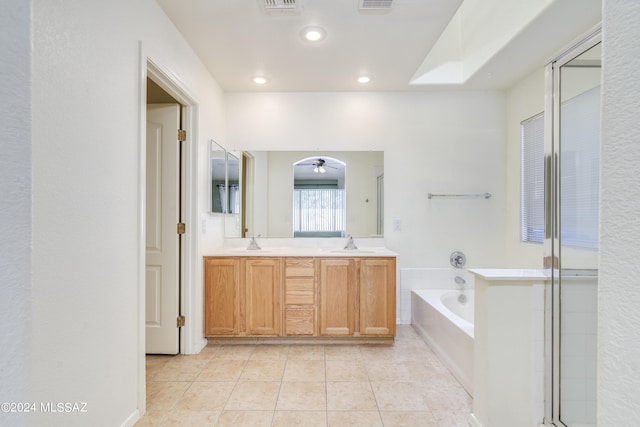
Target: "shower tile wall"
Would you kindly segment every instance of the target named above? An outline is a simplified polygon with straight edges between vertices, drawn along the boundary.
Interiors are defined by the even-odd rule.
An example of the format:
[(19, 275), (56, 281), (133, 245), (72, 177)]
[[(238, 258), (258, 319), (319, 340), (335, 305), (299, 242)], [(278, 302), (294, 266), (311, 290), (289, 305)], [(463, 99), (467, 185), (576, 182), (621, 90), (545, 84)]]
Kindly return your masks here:
[(561, 364), (563, 368), (561, 372), (561, 398), (562, 418), (564, 422), (575, 423), (582, 425), (596, 425), (596, 406), (597, 332), (597, 279), (593, 278), (575, 279), (563, 279), (561, 302), (562, 306), (561, 333), (562, 338), (561, 349)]
[[(534, 353), (534, 369), (532, 373), (533, 377), (533, 414), (544, 414), (544, 388), (546, 371), (545, 370), (545, 345), (544, 330), (545, 308), (545, 288), (546, 284), (540, 283), (533, 285), (533, 298), (532, 303), (533, 317), (532, 332), (534, 343), (533, 347)], [(536, 425), (541, 420), (533, 420)]]
[(401, 268), (400, 273), (400, 324), (411, 324), (411, 291), (414, 289), (457, 289), (458, 286), (454, 280), (456, 276), (461, 276), (466, 282), (465, 289), (473, 289), (474, 280), (474, 276), (465, 269), (443, 268)]

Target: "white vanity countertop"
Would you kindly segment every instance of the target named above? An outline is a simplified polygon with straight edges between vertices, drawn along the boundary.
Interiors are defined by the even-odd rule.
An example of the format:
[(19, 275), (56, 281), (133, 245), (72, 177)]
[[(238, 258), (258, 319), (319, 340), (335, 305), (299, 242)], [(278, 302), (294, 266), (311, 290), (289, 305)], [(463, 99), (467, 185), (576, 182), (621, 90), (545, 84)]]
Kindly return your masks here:
[(546, 280), (550, 278), (550, 271), (543, 269), (500, 269), (478, 268), (469, 269), (469, 272), (486, 280), (493, 281), (505, 281), (507, 280), (514, 281), (523, 280), (521, 281), (542, 280)]
[(207, 254), (206, 256), (243, 256), (276, 257), (297, 256), (304, 257), (397, 257), (396, 253), (384, 247), (360, 247), (355, 250), (346, 250), (339, 247), (276, 247), (262, 246), (261, 250), (249, 250), (245, 248), (224, 248)]

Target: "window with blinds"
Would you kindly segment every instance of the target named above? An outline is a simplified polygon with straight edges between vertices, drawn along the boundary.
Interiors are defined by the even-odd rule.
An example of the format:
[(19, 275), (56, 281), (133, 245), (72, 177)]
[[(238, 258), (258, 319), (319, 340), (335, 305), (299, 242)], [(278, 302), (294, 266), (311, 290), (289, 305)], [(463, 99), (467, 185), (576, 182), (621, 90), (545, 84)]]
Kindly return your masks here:
[(521, 241), (525, 242), (542, 243), (544, 238), (544, 115), (541, 113), (521, 122), (521, 223)]
[(325, 233), (343, 236), (345, 232), (345, 220), (346, 216), (345, 203), (345, 189), (309, 188), (296, 188), (294, 191), (294, 234), (299, 233), (316, 233), (320, 234)]
[[(560, 235), (561, 245), (587, 249), (598, 249), (599, 202), (600, 126), (599, 110), (600, 102), (600, 88), (596, 87), (572, 98), (561, 105), (562, 125), (560, 132)], [(542, 113), (521, 122), (521, 241), (543, 243), (544, 235), (544, 120)]]

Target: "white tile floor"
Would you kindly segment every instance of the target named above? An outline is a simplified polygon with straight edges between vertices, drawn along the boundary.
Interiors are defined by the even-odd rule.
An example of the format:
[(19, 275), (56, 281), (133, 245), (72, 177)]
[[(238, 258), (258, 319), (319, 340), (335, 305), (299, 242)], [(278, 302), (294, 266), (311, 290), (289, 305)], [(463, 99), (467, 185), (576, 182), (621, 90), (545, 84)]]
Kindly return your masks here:
[(332, 426), (366, 426), (467, 427), (471, 406), (471, 398), (409, 325), (399, 325), (395, 344), (391, 346), (365, 345), (209, 345), (199, 355), (183, 356), (147, 356), (147, 413), (135, 426)]

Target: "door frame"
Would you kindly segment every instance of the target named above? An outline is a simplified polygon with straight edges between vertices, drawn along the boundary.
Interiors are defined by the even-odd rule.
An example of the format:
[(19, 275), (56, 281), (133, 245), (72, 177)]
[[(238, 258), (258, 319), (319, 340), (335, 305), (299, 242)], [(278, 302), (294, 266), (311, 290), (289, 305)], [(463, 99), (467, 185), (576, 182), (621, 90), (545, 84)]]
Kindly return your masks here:
[(151, 79), (182, 105), (183, 128), (187, 133), (184, 151), (183, 220), (187, 226), (183, 236), (180, 279), (182, 284), (180, 291), (180, 311), (186, 318), (185, 324), (180, 333), (180, 354), (194, 354), (199, 352), (206, 342), (202, 336), (197, 337), (198, 328), (196, 324), (198, 299), (197, 295), (199, 279), (196, 260), (198, 252), (197, 162), (198, 154), (197, 136), (198, 132), (199, 103), (197, 99), (171, 69), (166, 66), (147, 50), (143, 43), (139, 42), (138, 98), (139, 110), (138, 165), (138, 207), (137, 211), (138, 221), (138, 280), (137, 348), (138, 360), (138, 410), (141, 417), (145, 413), (146, 407), (145, 318), (145, 260), (146, 238), (145, 234), (146, 202), (146, 116), (147, 76)]

